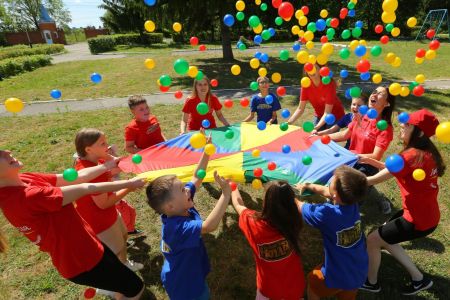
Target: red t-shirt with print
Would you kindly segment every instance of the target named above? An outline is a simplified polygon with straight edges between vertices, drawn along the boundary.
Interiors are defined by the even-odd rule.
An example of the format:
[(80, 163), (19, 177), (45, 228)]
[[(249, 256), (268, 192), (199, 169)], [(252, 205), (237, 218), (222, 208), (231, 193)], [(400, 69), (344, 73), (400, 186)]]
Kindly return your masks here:
[[(134, 141), (136, 147), (140, 149), (145, 149), (152, 146), (164, 141), (159, 123), (155, 116), (151, 115), (146, 122), (139, 122), (134, 119), (126, 126), (125, 131), (125, 141)], [(152, 132), (148, 132), (149, 127), (156, 125), (156, 129)]]
[(368, 154), (373, 153), (376, 146), (379, 147), (385, 151), (389, 148), (390, 143), (393, 139), (393, 129), (392, 125), (388, 125), (387, 129), (382, 131), (377, 128), (376, 124), (381, 119), (370, 119), (365, 115), (360, 121), (356, 118), (349, 124), (348, 128), (351, 132), (351, 140), (349, 150), (357, 154)]
[[(76, 209), (80, 215), (92, 228), (95, 234), (98, 234), (109, 228), (116, 222), (118, 215), (115, 205), (104, 209), (101, 208), (96, 205), (92, 197), (93, 195), (87, 195), (77, 200), (75, 204)], [(79, 170), (86, 168), (93, 167), (99, 165), (90, 161), (82, 159), (77, 159), (74, 169)], [(100, 182), (107, 182), (111, 181), (111, 177), (109, 172), (105, 172), (105, 173), (90, 181), (91, 183)], [(99, 164), (103, 163), (101, 160)]]
[(303, 297), (305, 286), (305, 280), (302, 262), (300, 258), (289, 245), (286, 239), (274, 228), (265, 221), (255, 218), (255, 211), (246, 208), (239, 217), (239, 226), (247, 239), (253, 251), (256, 264), (257, 274), (257, 287), (264, 296), (273, 299), (297, 300)]
[[(440, 218), (440, 212), (438, 202), (438, 194), (439, 190), (438, 183), (437, 167), (431, 153), (413, 148), (404, 151), (400, 154), (404, 160), (404, 168), (399, 172), (393, 174), (396, 178), (401, 192), (402, 200), (402, 206), (404, 211), (403, 216), (405, 219), (415, 225), (415, 229), (423, 231), (429, 229), (438, 225)], [(413, 177), (413, 172), (417, 169), (421, 169), (425, 171), (426, 176), (424, 180), (420, 181), (416, 181)]]
[(95, 267), (100, 261), (105, 250), (89, 226), (79, 215), (72, 204), (62, 206), (63, 196), (61, 189), (56, 186), (56, 175), (33, 173), (22, 173), (19, 178), (27, 185), (23, 186), (11, 186), (0, 188), (0, 207), (8, 220), (14, 226), (42, 251), (46, 252), (50, 255), (53, 264), (61, 275), (65, 278), (72, 278)]
[(337, 96), (336, 89), (336, 85), (332, 79), (331, 84), (325, 85), (321, 82), (320, 82), (319, 86), (315, 86), (312, 82), (309, 88), (301, 88), (300, 101), (309, 101), (313, 107), (316, 117), (321, 118), (325, 111), (325, 104), (333, 105), (332, 111), (331, 113), (335, 116), (336, 120), (340, 120), (345, 114), (343, 106), (340, 100)]
[(199, 97), (191, 97), (187, 98), (183, 107), (182, 112), (188, 114), (189, 114), (188, 122), (187, 126), (187, 130), (191, 131), (192, 130), (199, 130), (202, 126), (202, 121), (206, 119), (210, 121), (210, 128), (217, 128), (216, 123), (213, 114), (214, 111), (219, 111), (222, 109), (222, 105), (218, 99), (215, 95), (210, 95), (209, 103), (207, 102), (209, 109), (208, 113), (204, 115), (200, 115), (197, 111), (197, 105), (202, 102)]

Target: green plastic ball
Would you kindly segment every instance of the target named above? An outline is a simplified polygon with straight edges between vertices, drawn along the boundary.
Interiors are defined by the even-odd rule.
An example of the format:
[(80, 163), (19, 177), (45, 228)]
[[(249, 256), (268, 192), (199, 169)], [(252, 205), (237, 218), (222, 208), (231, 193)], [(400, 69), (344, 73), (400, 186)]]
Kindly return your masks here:
[(307, 121), (303, 123), (303, 129), (305, 132), (309, 132), (308, 133), (313, 131), (314, 130), (314, 126), (313, 122), (309, 121)]
[(173, 67), (174, 67), (175, 72), (178, 74), (183, 75), (187, 73), (189, 69), (189, 64), (186, 60), (182, 59), (177, 59), (174, 63)]
[(258, 83), (255, 81), (254, 81), (250, 83), (250, 89), (253, 91), (257, 91), (259, 87)]
[(339, 54), (342, 59), (348, 59), (350, 55), (351, 54), (349, 49), (348, 48), (344, 48), (340, 50)]
[(232, 139), (234, 137), (234, 133), (233, 130), (229, 129), (225, 132), (225, 137), (228, 139)]
[(394, 24), (387, 24), (385, 27), (386, 31), (390, 33), (393, 29), (394, 28)]
[(268, 7), (266, 3), (262, 3), (260, 6), (261, 11), (266, 11)]
[(376, 45), (372, 47), (371, 50), (371, 55), (375, 57), (378, 57), (380, 54), (381, 56), (382, 50), (381, 46), (377, 45)]
[(198, 104), (196, 108), (197, 112), (201, 115), (204, 115), (208, 113), (209, 109), (208, 105), (204, 102), (202, 102)]
[(197, 172), (196, 176), (201, 179), (204, 179), (206, 175), (206, 171), (203, 169), (199, 169)]
[(344, 39), (349, 39), (351, 35), (351, 34), (350, 30), (346, 29), (341, 33), (341, 37)]
[(283, 24), (283, 19), (280, 17), (276, 17), (275, 20), (275, 24), (279, 26)]
[(199, 70), (196, 76), (196, 80), (199, 81), (203, 79), (204, 78), (204, 74), (203, 72)]
[(352, 36), (355, 38), (359, 38), (362, 34), (362, 29), (358, 27), (356, 27), (352, 29)]
[(138, 154), (134, 154), (132, 157), (132, 162), (136, 164), (138, 164), (142, 162), (142, 156)]
[(284, 131), (288, 130), (288, 128), (289, 126), (287, 122), (284, 122), (280, 124), (280, 130)]
[(356, 86), (355, 86), (350, 89), (350, 96), (353, 98), (357, 98), (361, 96), (361, 88), (360, 88)]
[(280, 60), (284, 61), (287, 61), (289, 58), (289, 51), (287, 50), (281, 50), (279, 55), (280, 59)]
[(167, 87), (171, 85), (172, 81), (170, 76), (168, 75), (161, 75), (159, 79), (161, 85), (165, 87)]
[(388, 128), (388, 124), (386, 120), (379, 120), (376, 125), (379, 130), (382, 131), (386, 130)]
[(326, 85), (330, 84), (331, 80), (332, 79), (328, 76), (324, 76), (326, 77), (322, 77), (322, 82), (325, 86)]
[(312, 160), (311, 156), (307, 155), (304, 155), (302, 158), (302, 163), (305, 165), (310, 165), (312, 162)]
[(260, 20), (258, 16), (252, 15), (249, 19), (248, 21), (249, 25), (253, 28), (255, 28), (260, 24)]
[(236, 15), (236, 19), (239, 21), (243, 21), (245, 17), (245, 14), (242, 12), (237, 12)]
[(73, 168), (69, 168), (65, 170), (64, 169), (63, 176), (64, 180), (68, 181), (69, 182), (75, 181), (78, 177), (78, 172)]

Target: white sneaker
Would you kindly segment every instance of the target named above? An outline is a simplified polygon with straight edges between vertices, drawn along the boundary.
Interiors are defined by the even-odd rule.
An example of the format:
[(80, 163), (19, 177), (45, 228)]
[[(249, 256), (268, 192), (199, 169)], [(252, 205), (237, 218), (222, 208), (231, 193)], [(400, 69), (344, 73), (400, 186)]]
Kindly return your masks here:
[(140, 263), (132, 261), (133, 260), (127, 260), (127, 262), (125, 264), (129, 269), (135, 272), (140, 270), (144, 268), (144, 265)]
[(96, 291), (96, 295), (101, 295), (106, 296), (111, 298), (115, 298), (115, 294), (116, 294), (115, 292), (101, 289), (98, 289), (97, 287)]

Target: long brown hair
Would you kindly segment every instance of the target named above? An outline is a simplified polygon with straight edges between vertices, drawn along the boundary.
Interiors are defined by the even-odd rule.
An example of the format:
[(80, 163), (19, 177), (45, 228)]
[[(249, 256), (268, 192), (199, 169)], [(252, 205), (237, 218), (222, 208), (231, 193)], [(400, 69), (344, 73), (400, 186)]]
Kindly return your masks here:
[(389, 87), (387, 86), (381, 86), (386, 89), (387, 95), (387, 100), (390, 105), (385, 107), (382, 112), (381, 115), (381, 119), (385, 120), (389, 125), (392, 125), (392, 115), (395, 108), (396, 98), (396, 97), (392, 95), (389, 91)]
[(0, 233), (0, 253), (2, 253), (6, 252), (7, 248), (7, 245), (6, 240), (1, 230)]
[(299, 234), (302, 227), (302, 220), (297, 203), (296, 205), (295, 193), (292, 187), (285, 181), (272, 181), (268, 187), (264, 197), (263, 208), (262, 212), (256, 212), (256, 218), (267, 221), (272, 226), (281, 233), (282, 236), (286, 239), (293, 250), (300, 256), (299, 238)]
[(437, 167), (438, 175), (440, 178), (444, 174), (446, 167), (442, 157), (440, 153), (434, 144), (429, 137), (424, 134), (420, 128), (414, 125), (410, 125), (415, 127), (414, 128), (408, 143), (404, 147), (404, 152), (408, 149), (413, 148), (420, 150), (419, 152), (418, 161), (423, 160), (424, 151), (431, 153)]
[[(202, 80), (206, 80), (208, 84), (208, 90), (205, 101), (209, 108), (210, 103), (210, 99), (212, 94), (211, 91), (211, 87), (209, 78), (205, 75), (204, 76), (202, 79)], [(197, 90), (196, 86), (199, 81), (202, 81), (200, 80), (194, 79), (193, 86), (190, 97), (193, 98), (199, 97), (198, 96)]]

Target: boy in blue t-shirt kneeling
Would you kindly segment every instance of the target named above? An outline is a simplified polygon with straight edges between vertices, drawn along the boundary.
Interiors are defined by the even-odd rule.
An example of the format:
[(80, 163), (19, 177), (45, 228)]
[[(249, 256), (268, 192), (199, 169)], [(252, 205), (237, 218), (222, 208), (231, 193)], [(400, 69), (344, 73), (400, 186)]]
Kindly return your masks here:
[(259, 94), (253, 96), (251, 100), (251, 112), (242, 122), (249, 122), (253, 120), (256, 112), (257, 118), (257, 122), (262, 121), (269, 125), (278, 123), (277, 118), (277, 111), (281, 109), (281, 106), (277, 97), (277, 96), (272, 93), (269, 93), (269, 88), (270, 86), (268, 77), (259, 77), (257, 80), (260, 92)]
[(320, 230), (323, 238), (325, 257), (325, 263), (318, 266), (308, 274), (308, 299), (316, 299), (335, 296), (339, 299), (356, 299), (357, 291), (365, 282), (368, 270), (368, 256), (366, 248), (365, 237), (361, 227), (361, 223), (358, 202), (366, 196), (368, 187), (366, 176), (361, 172), (347, 166), (340, 166), (335, 171), (329, 187), (313, 184), (298, 184), (297, 187), (302, 191), (306, 189), (330, 199), (332, 203), (317, 204), (299, 203), (303, 219), (308, 224)]
[[(184, 184), (174, 175), (167, 175), (156, 178), (145, 188), (149, 204), (157, 213), (161, 214), (162, 226), (162, 233), (161, 250), (165, 258), (161, 274), (162, 282), (171, 300), (205, 300), (210, 298), (209, 291), (206, 281), (206, 277), (210, 270), (209, 262), (205, 246), (201, 235), (214, 231), (218, 226), (225, 212), (231, 198), (231, 189), (227, 181), (214, 172), (215, 181), (222, 187), (222, 195), (214, 208), (204, 222), (198, 212), (194, 207), (193, 199), (196, 191), (200, 186), (202, 179), (194, 175), (190, 183)], [(206, 170), (209, 158), (204, 152), (194, 174), (200, 169)]]

